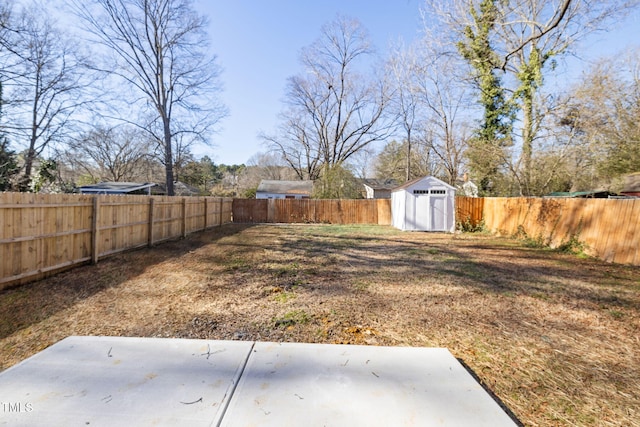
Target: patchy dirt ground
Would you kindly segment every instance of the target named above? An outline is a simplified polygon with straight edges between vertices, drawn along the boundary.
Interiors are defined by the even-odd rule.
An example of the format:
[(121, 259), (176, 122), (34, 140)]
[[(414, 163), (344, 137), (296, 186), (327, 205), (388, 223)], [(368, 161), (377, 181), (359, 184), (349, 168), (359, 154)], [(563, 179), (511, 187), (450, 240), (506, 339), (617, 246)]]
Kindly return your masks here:
[(0, 292), (0, 369), (4, 369), (69, 335), (107, 335), (284, 341), (446, 347), (478, 376), (525, 425), (597, 425), (640, 426), (640, 268), (607, 264), (541, 248), (529, 247), (518, 241), (476, 234), (456, 235), (400, 232), (388, 227), (360, 226), (251, 226), (231, 225), (151, 249), (123, 254), (28, 285)]

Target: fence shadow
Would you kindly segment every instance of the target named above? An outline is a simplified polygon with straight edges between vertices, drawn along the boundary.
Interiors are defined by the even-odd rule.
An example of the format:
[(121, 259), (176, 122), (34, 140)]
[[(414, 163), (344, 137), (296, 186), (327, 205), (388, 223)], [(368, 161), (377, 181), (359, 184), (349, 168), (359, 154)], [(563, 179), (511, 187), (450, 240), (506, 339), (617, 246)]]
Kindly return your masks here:
[(0, 312), (3, 313), (0, 319), (0, 340), (19, 330), (50, 317), (83, 301), (107, 289), (117, 287), (126, 281), (131, 280), (162, 262), (182, 256), (203, 246), (214, 243), (223, 238), (243, 231), (254, 225), (248, 224), (239, 225), (229, 224), (220, 227), (192, 234), (189, 238), (164, 242), (162, 245), (113, 255), (103, 259), (98, 265), (86, 265), (62, 272), (54, 276), (25, 284), (17, 284), (0, 290)]

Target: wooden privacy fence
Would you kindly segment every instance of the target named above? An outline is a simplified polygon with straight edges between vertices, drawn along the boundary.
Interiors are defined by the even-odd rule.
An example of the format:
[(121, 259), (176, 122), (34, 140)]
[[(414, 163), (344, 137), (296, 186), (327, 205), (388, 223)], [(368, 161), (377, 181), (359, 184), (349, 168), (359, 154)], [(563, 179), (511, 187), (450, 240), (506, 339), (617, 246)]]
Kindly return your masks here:
[(240, 223), (320, 223), (343, 224), (370, 224), (391, 225), (391, 205), (389, 199), (376, 199), (356, 200), (330, 199), (234, 199), (233, 204), (233, 221)]
[(455, 198), (456, 219), (456, 223), (460, 224), (460, 223), (475, 227), (479, 225), (483, 219), (484, 202), (484, 198), (463, 197), (459, 196)]
[[(391, 225), (391, 199), (383, 199), (349, 200), (336, 199), (328, 200), (312, 199), (233, 199), (233, 221), (237, 223), (320, 223), (343, 224), (368, 224)], [(467, 218), (473, 225), (477, 225), (482, 219), (482, 206), (483, 199), (476, 198), (456, 197), (456, 218)]]
[(533, 198), (486, 198), (482, 201), (484, 225), (490, 231), (504, 235), (532, 238), (552, 247), (558, 247), (571, 241), (586, 244), (585, 253), (610, 262), (640, 265), (640, 199), (595, 199)]
[[(192, 232), (231, 222), (246, 223), (314, 223), (391, 225), (391, 200), (316, 200), (272, 199), (268, 200), (189, 197), (54, 195), (15, 193), (0, 193), (0, 288), (37, 279), (56, 271), (87, 262), (97, 262), (100, 257), (184, 236)], [(483, 221), (486, 229), (498, 234), (532, 238), (554, 248), (571, 241), (584, 243), (587, 253), (610, 262), (640, 265), (640, 199), (550, 199), (528, 198), (476, 198), (456, 197), (456, 220), (476, 225)]]
[(225, 198), (146, 196), (37, 194), (19, 193), (0, 193), (0, 289), (9, 285), (34, 280), (56, 271), (87, 262), (97, 262), (100, 257), (144, 246), (150, 246), (159, 242), (185, 236), (190, 233), (231, 222), (232, 199)]

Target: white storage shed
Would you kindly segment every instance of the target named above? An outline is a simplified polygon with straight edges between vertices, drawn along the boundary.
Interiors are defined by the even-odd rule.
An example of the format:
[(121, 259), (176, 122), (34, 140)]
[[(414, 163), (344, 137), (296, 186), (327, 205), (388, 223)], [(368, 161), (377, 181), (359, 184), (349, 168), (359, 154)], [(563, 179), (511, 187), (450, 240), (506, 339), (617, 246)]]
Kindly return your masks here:
[(428, 176), (410, 181), (392, 191), (391, 197), (392, 217), (392, 225), (398, 229), (412, 231), (434, 231), (455, 232), (455, 196), (456, 188), (432, 176)]

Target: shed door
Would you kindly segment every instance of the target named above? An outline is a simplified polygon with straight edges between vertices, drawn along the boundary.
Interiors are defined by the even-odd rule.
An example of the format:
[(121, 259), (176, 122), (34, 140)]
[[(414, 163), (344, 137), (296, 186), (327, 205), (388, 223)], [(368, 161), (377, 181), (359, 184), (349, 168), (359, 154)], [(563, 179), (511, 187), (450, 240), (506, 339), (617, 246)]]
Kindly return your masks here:
[(415, 222), (415, 230), (427, 231), (431, 231), (431, 225), (430, 214), (431, 210), (430, 205), (430, 198), (428, 194), (416, 194), (415, 201), (415, 216), (414, 214)]
[(446, 231), (446, 196), (438, 195), (432, 195), (428, 198), (430, 199), (431, 226), (428, 230), (435, 231)]

